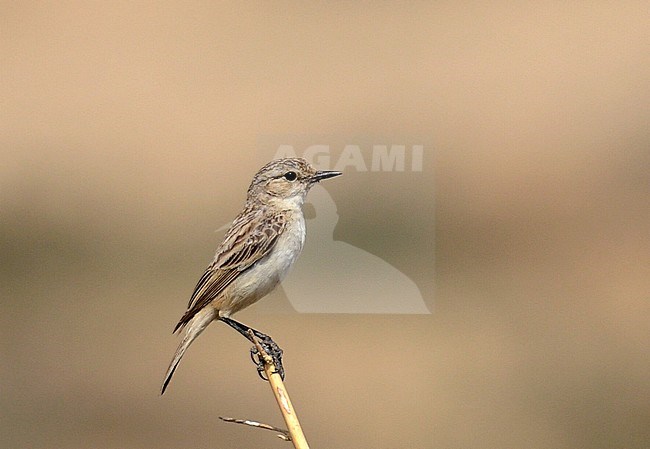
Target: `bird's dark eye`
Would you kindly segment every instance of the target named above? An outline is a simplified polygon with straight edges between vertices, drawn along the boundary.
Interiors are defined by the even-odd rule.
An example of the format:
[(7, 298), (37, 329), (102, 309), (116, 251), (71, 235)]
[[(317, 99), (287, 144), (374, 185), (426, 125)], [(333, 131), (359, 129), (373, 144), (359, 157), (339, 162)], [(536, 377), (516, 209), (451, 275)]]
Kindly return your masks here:
[(296, 180), (297, 176), (296, 172), (290, 171), (286, 173), (285, 172), (284, 178), (289, 181), (293, 181)]

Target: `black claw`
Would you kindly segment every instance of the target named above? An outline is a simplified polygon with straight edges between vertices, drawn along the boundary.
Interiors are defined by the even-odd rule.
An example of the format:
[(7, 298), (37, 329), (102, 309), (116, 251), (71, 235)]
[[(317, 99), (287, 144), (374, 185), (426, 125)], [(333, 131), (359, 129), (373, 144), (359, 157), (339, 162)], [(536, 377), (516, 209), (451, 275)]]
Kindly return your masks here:
[(257, 372), (261, 379), (268, 381), (268, 379), (265, 374), (264, 366), (265, 366), (260, 354), (255, 345), (250, 350), (251, 359), (256, 366)]
[(267, 353), (272, 357), (276, 369), (275, 373), (279, 374), (284, 381), (285, 374), (282, 361), (283, 351), (269, 336), (269, 339), (263, 342), (262, 346)]

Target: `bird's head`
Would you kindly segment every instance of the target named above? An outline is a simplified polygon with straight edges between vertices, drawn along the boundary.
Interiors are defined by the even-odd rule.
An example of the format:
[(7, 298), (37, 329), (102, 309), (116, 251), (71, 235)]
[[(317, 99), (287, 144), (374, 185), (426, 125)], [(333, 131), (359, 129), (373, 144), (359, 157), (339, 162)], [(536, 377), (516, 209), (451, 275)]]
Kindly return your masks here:
[(301, 206), (309, 189), (316, 183), (321, 180), (341, 175), (341, 172), (333, 171), (319, 171), (312, 167), (304, 158), (285, 158), (271, 161), (259, 170), (255, 176), (248, 190), (248, 199), (269, 203), (284, 204)]

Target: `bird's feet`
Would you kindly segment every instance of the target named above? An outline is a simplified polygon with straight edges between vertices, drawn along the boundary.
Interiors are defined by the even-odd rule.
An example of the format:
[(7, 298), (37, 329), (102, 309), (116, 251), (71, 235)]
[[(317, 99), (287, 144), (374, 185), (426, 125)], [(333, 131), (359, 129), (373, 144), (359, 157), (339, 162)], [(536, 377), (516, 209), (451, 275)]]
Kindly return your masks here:
[[(263, 350), (272, 358), (275, 369), (275, 373), (279, 374), (283, 381), (285, 377), (285, 373), (282, 362), (283, 350), (275, 343), (271, 337), (262, 333), (254, 330), (253, 332)], [(263, 355), (259, 353), (259, 351), (256, 346), (253, 346), (250, 351), (252, 360), (257, 366), (258, 375), (264, 380), (268, 381), (265, 370), (265, 364)]]
[[(261, 347), (272, 359), (276, 369), (275, 373), (279, 374), (284, 381), (285, 374), (282, 362), (282, 356), (283, 352), (281, 348), (275, 343), (271, 337), (261, 332), (228, 317), (220, 317), (219, 319), (234, 329), (249, 340), (255, 344), (259, 343)], [(256, 346), (250, 349), (251, 358), (257, 367), (258, 373), (262, 379), (269, 381), (264, 370), (265, 363), (263, 354), (260, 354)]]

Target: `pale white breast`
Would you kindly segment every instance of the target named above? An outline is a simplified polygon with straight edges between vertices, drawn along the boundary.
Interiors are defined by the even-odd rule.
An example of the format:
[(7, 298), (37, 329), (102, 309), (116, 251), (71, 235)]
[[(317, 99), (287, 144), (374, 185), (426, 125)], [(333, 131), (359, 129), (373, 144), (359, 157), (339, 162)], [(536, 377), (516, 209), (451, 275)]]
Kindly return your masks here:
[(252, 304), (269, 293), (282, 281), (301, 252), (304, 244), (305, 234), (305, 224), (302, 212), (296, 212), (290, 216), (287, 225), (269, 254), (255, 263), (256, 264), (235, 280), (224, 293), (225, 298), (221, 305), (220, 310), (222, 316), (228, 316)]

